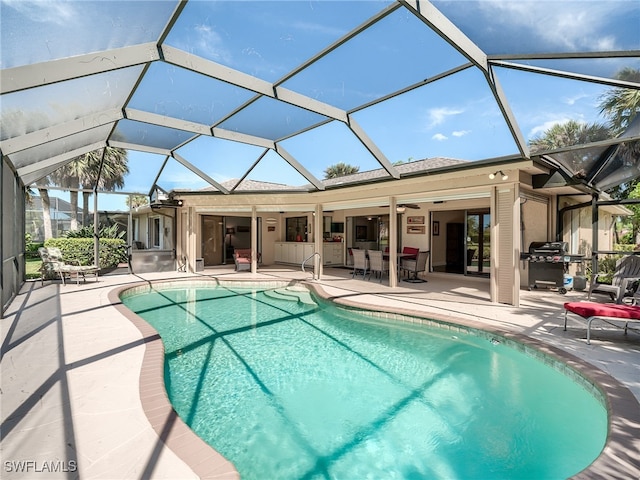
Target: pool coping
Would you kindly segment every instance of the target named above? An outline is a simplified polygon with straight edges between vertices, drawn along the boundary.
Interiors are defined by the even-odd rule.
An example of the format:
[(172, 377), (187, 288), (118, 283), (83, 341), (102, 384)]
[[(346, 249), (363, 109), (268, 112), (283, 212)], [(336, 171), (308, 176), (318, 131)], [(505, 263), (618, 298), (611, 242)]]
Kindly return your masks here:
[(149, 288), (155, 285), (171, 286), (240, 284), (262, 287), (274, 287), (292, 285), (304, 285), (320, 298), (348, 308), (356, 308), (380, 314), (375, 316), (396, 321), (398, 316), (420, 319), (418, 323), (425, 323), (458, 331), (473, 331), (505, 340), (512, 346), (521, 344), (521, 350), (543, 361), (550, 358), (551, 364), (558, 363), (569, 367), (562, 372), (573, 377), (572, 372), (577, 372), (586, 388), (592, 386), (594, 395), (600, 395), (608, 412), (608, 430), (605, 445), (601, 453), (591, 464), (570, 478), (580, 479), (603, 478), (623, 478), (629, 475), (630, 469), (640, 470), (640, 458), (628, 447), (635, 439), (640, 438), (640, 404), (631, 391), (616, 379), (597, 367), (565, 351), (523, 334), (494, 327), (477, 321), (441, 315), (433, 312), (425, 313), (411, 308), (376, 306), (375, 308), (354, 300), (330, 295), (318, 283), (306, 281), (269, 280), (265, 281), (239, 280), (210, 278), (198, 280), (194, 279), (145, 281), (114, 288), (108, 294), (109, 302), (140, 331), (145, 343), (145, 351), (141, 368), (139, 385), (140, 399), (146, 416), (159, 438), (201, 478), (236, 479), (241, 478), (234, 465), (198, 436), (181, 420), (169, 401), (164, 384), (164, 347), (158, 332), (142, 318), (122, 304), (120, 296), (123, 292)]

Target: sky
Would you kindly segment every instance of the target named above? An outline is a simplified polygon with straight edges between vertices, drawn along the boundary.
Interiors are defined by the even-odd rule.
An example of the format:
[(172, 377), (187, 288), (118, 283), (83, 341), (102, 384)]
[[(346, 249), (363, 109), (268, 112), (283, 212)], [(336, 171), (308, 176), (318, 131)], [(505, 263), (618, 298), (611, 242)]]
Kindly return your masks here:
[[(348, 112), (390, 162), (446, 157), (473, 161), (516, 154), (518, 150), (483, 71), (473, 66), (361, 110), (357, 107), (464, 65), (468, 60), (405, 8), (399, 9), (294, 75), (294, 69), (393, 2), (373, 1), (189, 2), (166, 38), (165, 44), (268, 82), (279, 82), (282, 87)], [(342, 161), (367, 170), (381, 167), (345, 124), (335, 120), (295, 136), (285, 137), (326, 120), (322, 115), (263, 97), (226, 121), (225, 117), (254, 96), (253, 92), (168, 64), (154, 62), (126, 106), (199, 124), (212, 125), (272, 140), (286, 137), (279, 144), (319, 180), (328, 166)], [(640, 50), (640, 3), (635, 0), (609, 1), (484, 1), (436, 1), (432, 3), (487, 55)], [(174, 8), (173, 2), (114, 2), (1, 0), (1, 61), (4, 68), (156, 40)], [(264, 148), (205, 136), (192, 139), (194, 135), (125, 119), (118, 124), (115, 134), (124, 141), (141, 144), (149, 141), (163, 149), (187, 142), (175, 152), (218, 182), (240, 177), (264, 155), (247, 178), (300, 186), (309, 182), (274, 152)], [(605, 122), (598, 109), (602, 96), (610, 87), (496, 66), (492, 72), (502, 87), (521, 133), (528, 141), (555, 124), (573, 120), (590, 123)], [(34, 129), (35, 120), (56, 124), (122, 104), (138, 80), (141, 67), (132, 67), (102, 74), (68, 89), (63, 83), (1, 97), (3, 139)], [(640, 69), (639, 57), (602, 59), (522, 60), (512, 57), (511, 62), (609, 78), (625, 65)], [(128, 154), (130, 168), (123, 190), (148, 192), (166, 157), (132, 150)], [(171, 157), (157, 180), (164, 189), (201, 188), (209, 185)]]

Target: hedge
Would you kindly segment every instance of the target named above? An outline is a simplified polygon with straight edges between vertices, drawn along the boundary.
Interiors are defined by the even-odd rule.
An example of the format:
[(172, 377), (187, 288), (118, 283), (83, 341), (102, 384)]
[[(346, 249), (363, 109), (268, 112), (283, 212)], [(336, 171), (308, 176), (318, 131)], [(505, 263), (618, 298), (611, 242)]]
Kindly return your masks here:
[[(77, 262), (81, 265), (94, 265), (94, 240), (90, 238), (53, 238), (45, 241), (44, 247), (59, 247), (62, 253), (63, 258), (66, 262), (73, 263)], [(100, 238), (100, 248), (99, 250), (100, 268), (109, 268), (116, 267), (119, 263), (127, 261), (127, 255), (126, 242), (121, 239)]]

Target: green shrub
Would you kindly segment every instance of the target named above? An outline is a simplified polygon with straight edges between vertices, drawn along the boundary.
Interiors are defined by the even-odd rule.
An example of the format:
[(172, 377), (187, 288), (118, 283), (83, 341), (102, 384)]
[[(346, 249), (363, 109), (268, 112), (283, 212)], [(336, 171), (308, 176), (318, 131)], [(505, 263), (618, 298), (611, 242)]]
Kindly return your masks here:
[(29, 259), (30, 258), (39, 258), (38, 248), (42, 247), (45, 244), (41, 243), (39, 243), (29, 242), (25, 244), (25, 258)]
[[(98, 233), (99, 238), (115, 239), (117, 238), (122, 239), (125, 235), (127, 231), (120, 230), (118, 224), (114, 224), (110, 226), (100, 226)], [(94, 238), (94, 227), (92, 223), (91, 225), (85, 226), (77, 230), (73, 230), (66, 232), (65, 237), (68, 238)]]
[[(56, 247), (60, 248), (64, 260), (69, 263), (77, 263), (81, 265), (94, 265), (94, 240), (91, 238), (55, 238), (46, 240), (44, 245), (47, 247)], [(109, 268), (116, 267), (118, 264), (127, 260), (127, 253), (125, 241), (120, 239), (100, 238), (100, 249), (99, 253), (100, 261), (100, 268)]]
[(614, 245), (614, 249), (615, 251), (628, 252), (635, 251), (636, 249), (636, 245), (632, 243), (619, 243), (621, 244), (616, 244)]

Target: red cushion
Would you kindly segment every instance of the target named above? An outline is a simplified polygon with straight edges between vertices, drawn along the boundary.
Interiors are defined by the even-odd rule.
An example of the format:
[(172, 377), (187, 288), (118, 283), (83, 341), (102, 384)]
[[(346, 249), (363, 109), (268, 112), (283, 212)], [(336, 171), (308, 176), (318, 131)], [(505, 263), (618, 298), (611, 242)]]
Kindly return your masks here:
[(640, 319), (640, 306), (632, 305), (610, 304), (603, 304), (592, 302), (568, 302), (563, 305), (565, 309), (583, 317), (586, 318), (593, 316), (597, 316), (628, 319)]

